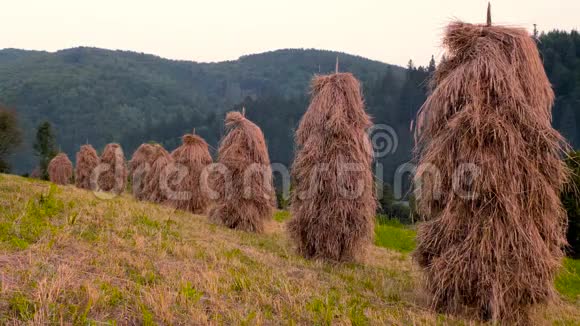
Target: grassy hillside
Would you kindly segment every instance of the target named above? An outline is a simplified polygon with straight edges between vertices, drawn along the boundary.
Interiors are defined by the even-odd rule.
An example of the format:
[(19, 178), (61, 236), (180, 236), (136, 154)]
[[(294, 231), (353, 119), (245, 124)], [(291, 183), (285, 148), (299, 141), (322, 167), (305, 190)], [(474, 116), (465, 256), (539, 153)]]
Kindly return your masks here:
[[(412, 248), (412, 231), (394, 223), (377, 227), (376, 243), (390, 248), (372, 247), (364, 263), (338, 265), (306, 260), (296, 255), (284, 232), (284, 223), (289, 214), (279, 213), (268, 225), (266, 234), (258, 235), (236, 231), (208, 223), (205, 218), (147, 203), (137, 202), (127, 195), (111, 200), (100, 200), (90, 192), (79, 190), (70, 186), (58, 187), (45, 182), (0, 174), (0, 324), (26, 322), (38, 323), (109, 324), (273, 324), (432, 325), (436, 324), (465, 325), (467, 321), (433, 313), (428, 308), (428, 298), (422, 290), (420, 276), (408, 253)], [(538, 324), (575, 325), (580, 319), (580, 304), (578, 293), (566, 293), (560, 305), (539, 309), (534, 317)], [(578, 288), (578, 269), (563, 273), (567, 289)]]

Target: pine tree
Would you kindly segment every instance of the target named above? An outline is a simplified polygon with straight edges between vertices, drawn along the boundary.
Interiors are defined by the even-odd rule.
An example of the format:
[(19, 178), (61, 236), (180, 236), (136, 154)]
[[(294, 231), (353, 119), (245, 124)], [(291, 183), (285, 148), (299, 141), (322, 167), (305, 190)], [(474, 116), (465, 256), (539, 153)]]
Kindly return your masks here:
[(431, 74), (436, 70), (436, 64), (433, 54), (429, 63), (429, 65), (427, 69), (428, 73)]
[(22, 134), (18, 124), (16, 112), (0, 108), (0, 173), (9, 172), (10, 168), (7, 161), (8, 157), (17, 147), (21, 142), (22, 138)]
[(58, 152), (57, 150), (55, 136), (53, 131), (52, 126), (49, 122), (45, 121), (38, 126), (37, 131), (36, 138), (36, 142), (34, 145), (34, 150), (36, 155), (39, 159), (39, 166), (42, 178), (45, 180), (48, 180), (48, 173), (47, 169), (50, 161)]

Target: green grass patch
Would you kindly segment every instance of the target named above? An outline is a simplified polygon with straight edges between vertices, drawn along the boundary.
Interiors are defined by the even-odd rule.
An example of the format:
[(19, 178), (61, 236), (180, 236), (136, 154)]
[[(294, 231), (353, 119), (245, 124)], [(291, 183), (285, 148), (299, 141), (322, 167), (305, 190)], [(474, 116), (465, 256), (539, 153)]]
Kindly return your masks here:
[(580, 260), (565, 258), (563, 263), (564, 267), (560, 272), (556, 279), (555, 284), (557, 290), (566, 298), (571, 300), (576, 301), (580, 299)]
[[(341, 309), (339, 301), (339, 294), (335, 291), (331, 290), (325, 297), (314, 297), (311, 301), (306, 304), (306, 310), (310, 312), (312, 315), (316, 325), (332, 325), (333, 320), (336, 315), (339, 315)], [(356, 318), (358, 318), (358, 313), (354, 312)]]
[(390, 219), (382, 217), (377, 218), (378, 223), (375, 227), (375, 245), (391, 249), (403, 253), (408, 253), (414, 250), (416, 245), (415, 241), (416, 233), (415, 231), (407, 227), (395, 219)]
[(283, 222), (289, 219), (290, 217), (290, 212), (286, 210), (279, 210), (275, 212), (273, 217), (275, 221), (279, 222)]
[(101, 290), (104, 295), (105, 299), (104, 299), (107, 306), (110, 307), (116, 307), (120, 305), (124, 302), (124, 296), (122, 291), (117, 287), (113, 285), (106, 282), (103, 282), (100, 287)]
[(154, 220), (150, 218), (145, 214), (138, 214), (133, 217), (133, 223), (139, 230), (143, 234), (149, 236), (153, 236), (161, 233), (164, 239), (171, 238), (179, 238), (180, 234), (176, 230), (176, 223), (170, 219), (162, 222)]
[(26, 321), (31, 320), (34, 316), (36, 312), (36, 308), (33, 302), (20, 293), (17, 293), (9, 299), (9, 310), (13, 313), (20, 319)]
[(65, 205), (60, 199), (56, 198), (57, 188), (55, 185), (51, 185), (47, 193), (42, 193), (28, 201), (25, 210), (23, 214), (12, 215), (6, 216), (5, 220), (0, 220), (0, 241), (9, 248), (20, 250), (25, 249), (31, 244), (35, 243), (46, 233), (55, 228), (49, 221), (55, 216), (64, 211)]
[(200, 301), (203, 296), (204, 293), (200, 291), (193, 287), (193, 286), (190, 282), (186, 282), (181, 286), (180, 293), (186, 300), (188, 302), (192, 303), (196, 303)]

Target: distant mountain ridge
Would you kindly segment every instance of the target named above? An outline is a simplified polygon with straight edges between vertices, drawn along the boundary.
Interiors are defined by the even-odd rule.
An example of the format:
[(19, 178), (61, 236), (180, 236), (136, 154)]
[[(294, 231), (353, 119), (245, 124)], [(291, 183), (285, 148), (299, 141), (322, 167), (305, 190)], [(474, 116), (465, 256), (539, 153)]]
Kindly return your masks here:
[(108, 50), (86, 47), (79, 47), (52, 52), (11, 49), (0, 50), (0, 103), (15, 109), (18, 113), (25, 135), (25, 144), (13, 161), (14, 172), (25, 173), (34, 167), (34, 159), (31, 150), (35, 128), (40, 122), (47, 120), (54, 124), (57, 131), (57, 140), (63, 150), (72, 155), (80, 145), (89, 142), (99, 148), (112, 141), (124, 143), (127, 138), (171, 120), (184, 117), (191, 120), (207, 119), (209, 115), (223, 113), (248, 97), (254, 99), (272, 95), (291, 98), (307, 96), (310, 80), (314, 74), (334, 71), (336, 56), (340, 57), (340, 71), (353, 72), (364, 84), (377, 82), (390, 67), (401, 80), (405, 77), (403, 68), (340, 52), (309, 49), (286, 49), (242, 56), (238, 60), (210, 63), (164, 59), (154, 55), (118, 50)]

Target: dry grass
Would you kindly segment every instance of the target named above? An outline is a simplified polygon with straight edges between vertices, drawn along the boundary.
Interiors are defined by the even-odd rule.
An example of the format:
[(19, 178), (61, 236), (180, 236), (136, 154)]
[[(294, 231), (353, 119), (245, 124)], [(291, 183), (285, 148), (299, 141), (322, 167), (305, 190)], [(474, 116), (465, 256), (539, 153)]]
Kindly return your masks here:
[(173, 164), (173, 160), (169, 152), (160, 145), (156, 144), (153, 149), (153, 153), (151, 157), (152, 165), (145, 177), (145, 184), (142, 193), (142, 197), (152, 202), (159, 203), (165, 203), (167, 200), (167, 195), (169, 190), (168, 173), (172, 169), (170, 165)]
[(49, 163), (48, 168), (49, 180), (54, 183), (62, 185), (66, 185), (70, 183), (73, 173), (73, 167), (71, 162), (68, 157), (65, 153), (58, 153)]
[[(418, 194), (418, 210), (427, 221), (419, 226), (417, 257), (426, 274), (434, 306), (442, 311), (468, 315), (510, 324), (514, 323), (529, 324), (528, 317), (535, 304), (549, 302), (554, 296), (554, 277), (560, 266), (565, 242), (566, 213), (560, 203), (559, 192), (567, 177), (567, 171), (561, 157), (565, 145), (562, 137), (551, 125), (551, 112), (554, 96), (534, 42), (524, 29), (469, 24), (457, 22), (447, 28), (444, 44), (447, 49), (447, 60), (439, 66), (433, 80), (434, 89), (418, 115), (419, 139), (418, 147), (419, 165), (416, 177), (424, 183)], [(461, 164), (473, 164), (475, 174), (461, 172)], [(433, 166), (439, 174), (439, 181), (434, 176)]]
[[(332, 264), (304, 259), (294, 253), (281, 223), (271, 220), (266, 225), (264, 235), (241, 232), (208, 223), (204, 217), (145, 202), (135, 201), (127, 193), (110, 201), (98, 200), (92, 193), (69, 186), (55, 187), (51, 193), (49, 183), (0, 174), (0, 301), (0, 324), (154, 324), (236, 324), (271, 325), (283, 324), (384, 325), (479, 325), (470, 321), (431, 313), (425, 295), (421, 293), (418, 272), (407, 255), (374, 246), (370, 248), (363, 264)], [(557, 307), (541, 308), (534, 314), (534, 324), (548, 324), (573, 325), (580, 317), (580, 305), (567, 303)]]
[(209, 187), (218, 195), (209, 211), (209, 219), (233, 228), (253, 232), (263, 232), (265, 223), (272, 218), (273, 211), (276, 199), (272, 182), (272, 174), (268, 152), (263, 134), (259, 127), (238, 112), (229, 112), (226, 116), (225, 123), (227, 133), (221, 141), (218, 153), (218, 163), (225, 168), (226, 174), (214, 169), (209, 175)]
[(202, 191), (202, 184), (201, 180), (202, 172), (207, 166), (213, 162), (208, 145), (204, 139), (197, 135), (189, 134), (183, 136), (183, 144), (171, 153), (172, 157), (177, 169), (182, 169), (183, 173), (180, 172), (173, 174), (173, 177), (181, 178), (181, 180), (176, 180), (175, 191), (178, 196), (170, 200), (169, 204), (178, 209), (200, 214), (205, 213), (209, 204), (209, 197), (206, 191)]
[(96, 150), (90, 145), (86, 144), (81, 146), (80, 150), (76, 154), (75, 181), (75, 185), (79, 188), (88, 190), (92, 189), (91, 184), (91, 176), (95, 169), (98, 165), (100, 163), (100, 159), (97, 154)]
[(134, 153), (129, 163), (129, 174), (131, 178), (131, 190), (136, 199), (142, 200), (146, 199), (144, 191), (146, 177), (150, 170), (154, 162), (153, 155), (155, 151), (155, 145), (145, 143), (140, 145)]
[(127, 170), (124, 153), (120, 145), (115, 143), (111, 143), (106, 145), (105, 149), (104, 149), (100, 159), (100, 167), (103, 167), (104, 171), (99, 174), (97, 182), (99, 190), (119, 194), (125, 191), (127, 179)]
[(302, 119), (296, 133), (297, 151), (295, 160), (292, 167), (293, 184), (295, 188), (292, 194), (291, 207), (293, 218), (289, 224), (289, 232), (297, 245), (299, 252), (308, 258), (322, 258), (338, 261), (349, 261), (361, 258), (367, 246), (371, 244), (376, 206), (373, 190), (374, 178), (371, 170), (372, 148), (366, 132), (371, 125), (371, 121), (365, 110), (359, 83), (351, 73), (339, 73), (326, 76), (316, 76), (312, 82), (312, 99), (309, 107)]

